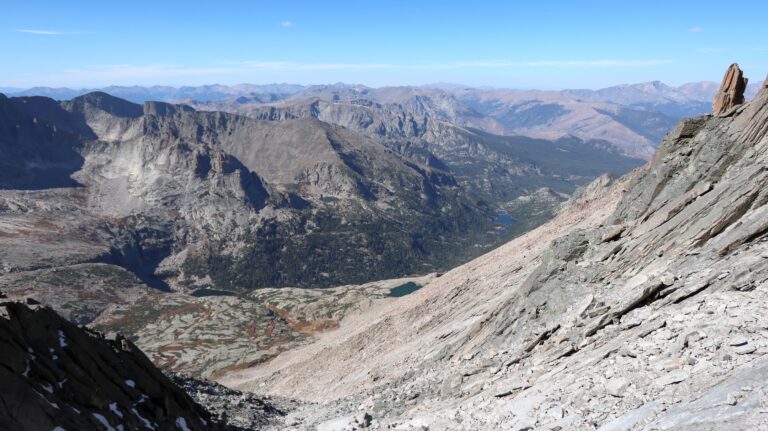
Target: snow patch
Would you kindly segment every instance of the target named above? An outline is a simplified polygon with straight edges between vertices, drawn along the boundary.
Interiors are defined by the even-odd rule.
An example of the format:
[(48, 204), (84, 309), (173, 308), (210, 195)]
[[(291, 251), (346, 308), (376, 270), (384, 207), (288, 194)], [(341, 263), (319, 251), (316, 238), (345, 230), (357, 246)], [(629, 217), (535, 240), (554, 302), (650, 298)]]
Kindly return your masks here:
[(52, 431), (66, 431), (63, 427), (59, 426), (55, 427)]
[(53, 387), (48, 383), (41, 384), (41, 386), (45, 391), (46, 391), (51, 394), (53, 393)]
[(52, 407), (56, 409), (59, 409), (59, 407), (57, 403), (54, 403), (50, 401), (41, 393), (36, 391), (37, 390), (32, 389), (32, 391), (38, 395), (46, 401)]
[(135, 416), (139, 418), (139, 420), (143, 423), (145, 427), (151, 430), (155, 430), (155, 428), (150, 421), (140, 415), (138, 411), (134, 408), (132, 408), (132, 411)]
[(112, 427), (104, 416), (98, 413), (92, 413), (92, 414), (96, 419), (98, 421), (105, 427), (107, 431), (117, 431)]
[(59, 344), (62, 348), (67, 346), (66, 338), (63, 331), (60, 329), (58, 330), (59, 338)]
[(121, 418), (123, 418), (123, 413), (118, 409), (117, 404), (118, 403), (114, 402), (110, 404), (109, 405), (109, 409), (116, 415)]
[(128, 379), (124, 381), (125, 385), (131, 387), (131, 388), (135, 388), (135, 381), (131, 380), (132, 379)]
[(176, 424), (181, 430), (182, 431), (191, 431), (188, 427), (185, 418), (181, 417), (180, 417), (176, 419)]

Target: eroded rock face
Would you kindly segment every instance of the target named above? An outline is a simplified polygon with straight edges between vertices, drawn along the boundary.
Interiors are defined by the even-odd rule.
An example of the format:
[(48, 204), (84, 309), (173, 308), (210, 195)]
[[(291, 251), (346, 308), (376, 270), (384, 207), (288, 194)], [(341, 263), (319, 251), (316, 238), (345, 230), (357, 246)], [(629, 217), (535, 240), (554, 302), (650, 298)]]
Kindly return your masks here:
[(97, 333), (81, 329), (57, 315), (53, 310), (39, 306), (29, 306), (16, 302), (0, 303), (0, 424), (0, 429), (9, 430), (146, 429), (218, 430), (223, 428), (212, 421), (208, 413), (157, 369), (135, 345), (126, 339), (107, 340)]
[(744, 103), (744, 91), (746, 90), (748, 79), (743, 77), (743, 73), (737, 64), (735, 63), (730, 66), (726, 72), (718, 92), (713, 103), (713, 115), (720, 115), (729, 111), (733, 107)]

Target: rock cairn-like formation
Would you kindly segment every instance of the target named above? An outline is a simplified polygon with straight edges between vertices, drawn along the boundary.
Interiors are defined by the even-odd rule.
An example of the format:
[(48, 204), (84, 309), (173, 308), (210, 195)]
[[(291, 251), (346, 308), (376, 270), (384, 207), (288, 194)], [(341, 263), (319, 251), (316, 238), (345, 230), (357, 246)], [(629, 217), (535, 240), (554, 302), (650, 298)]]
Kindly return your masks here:
[(747, 86), (748, 79), (743, 77), (743, 73), (736, 62), (730, 65), (725, 74), (719, 90), (715, 97), (713, 104), (713, 115), (720, 115), (725, 113), (735, 106), (744, 103), (744, 92)]

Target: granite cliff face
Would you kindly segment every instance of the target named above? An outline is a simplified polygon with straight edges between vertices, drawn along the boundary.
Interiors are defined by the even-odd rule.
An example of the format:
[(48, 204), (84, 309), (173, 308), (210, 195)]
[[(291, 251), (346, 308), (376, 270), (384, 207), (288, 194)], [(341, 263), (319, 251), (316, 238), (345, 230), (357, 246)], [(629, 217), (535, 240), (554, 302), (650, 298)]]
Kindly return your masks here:
[(265, 365), (232, 373), (222, 379), (229, 385), (310, 400), (337, 399), (329, 408), (308, 407), (288, 417), (300, 428), (361, 426), (360, 411), (368, 412), (371, 427), (447, 429), (550, 429), (651, 430), (758, 429), (765, 424), (768, 335), (764, 318), (768, 296), (768, 158), (768, 90), (764, 87), (752, 101), (735, 107), (726, 115), (684, 119), (665, 139), (648, 165), (618, 180), (603, 179), (586, 190), (552, 221), (484, 256), (447, 273), (401, 301), (385, 305), (366, 317), (341, 322), (341, 329), (322, 338), (322, 342), (286, 353)]

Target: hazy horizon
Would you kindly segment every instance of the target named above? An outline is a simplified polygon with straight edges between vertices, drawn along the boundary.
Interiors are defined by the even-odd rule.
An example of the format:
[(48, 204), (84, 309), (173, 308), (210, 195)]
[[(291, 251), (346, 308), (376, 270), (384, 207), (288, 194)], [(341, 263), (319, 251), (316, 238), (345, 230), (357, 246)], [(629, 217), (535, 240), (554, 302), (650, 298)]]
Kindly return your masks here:
[[(150, 88), (157, 87), (178, 89), (185, 88), (213, 87), (218, 86), (228, 87), (249, 86), (263, 87), (276, 86), (299, 86), (305, 88), (320, 86), (335, 86), (362, 87), (374, 89), (403, 87), (424, 88), (457, 88), (499, 90), (525, 92), (548, 91), (583, 90), (596, 90), (625, 85), (639, 85), (657, 82), (676, 88), (687, 85), (705, 83), (719, 85), (715, 79), (702, 81), (686, 82), (679, 85), (673, 85), (660, 80), (655, 80), (640, 82), (627, 82), (610, 86), (589, 88), (585, 87), (579, 88), (520, 88), (484, 85), (473, 85), (458, 83), (433, 83), (413, 85), (408, 84), (394, 85), (384, 85), (378, 86), (355, 83), (342, 82), (301, 84), (290, 82), (271, 82), (265, 83), (241, 82), (233, 84), (211, 83), (205, 83), (198, 85), (149, 84), (145, 85), (137, 84), (113, 84), (88, 87), (63, 86), (57, 87), (41, 85), (26, 87), (12, 87), (0, 86), (0, 91), (6, 91), (11, 90), (21, 92), (38, 88), (42, 89), (82, 91), (89, 90), (98, 90), (112, 87), (127, 88)], [(748, 85), (755, 85), (759, 81), (755, 81)]]

